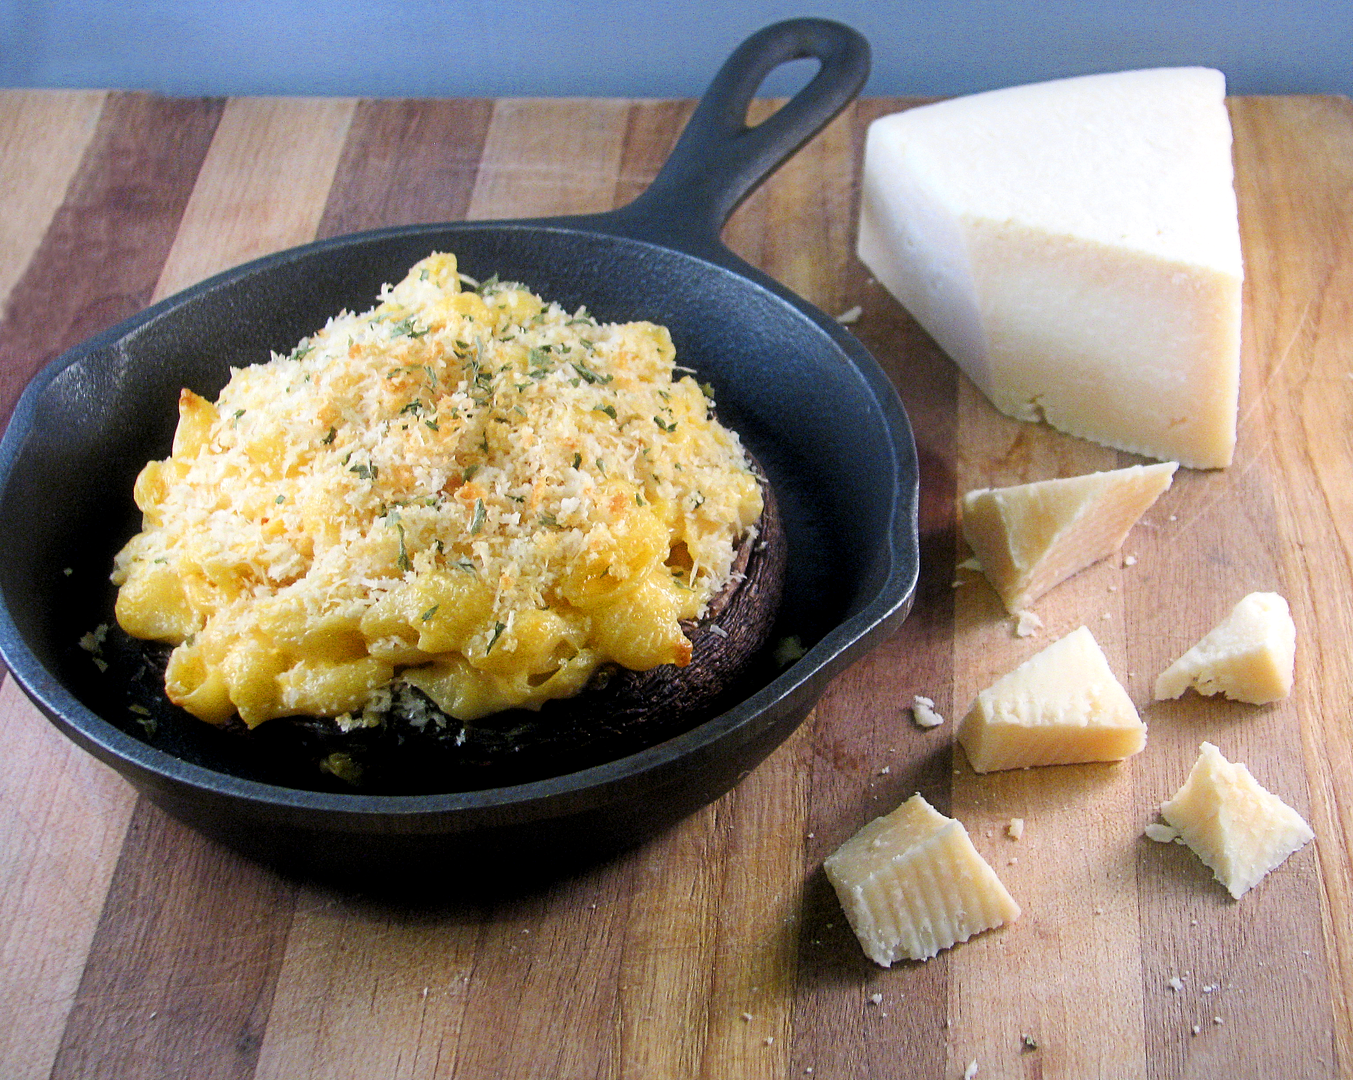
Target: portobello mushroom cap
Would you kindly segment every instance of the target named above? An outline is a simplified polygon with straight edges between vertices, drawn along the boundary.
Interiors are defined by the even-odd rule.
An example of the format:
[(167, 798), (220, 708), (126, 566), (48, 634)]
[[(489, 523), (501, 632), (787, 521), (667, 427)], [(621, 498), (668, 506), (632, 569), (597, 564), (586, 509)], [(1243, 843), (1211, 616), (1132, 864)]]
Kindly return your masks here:
[(773, 491), (763, 471), (752, 461), (763, 491), (763, 511), (756, 527), (738, 544), (730, 582), (712, 599), (700, 621), (681, 625), (693, 647), (688, 666), (663, 665), (643, 673), (604, 665), (577, 696), (545, 702), (539, 710), (512, 709), (466, 723), (445, 715), (417, 689), (402, 685), (392, 709), (380, 725), (344, 730), (332, 718), (305, 716), (275, 718), (250, 730), (237, 718), (216, 729), (169, 703), (163, 689), (169, 646), (131, 638), (113, 624), (103, 654), (127, 698), (111, 710), (126, 730), (173, 754), (216, 767), (223, 758), (230, 773), (294, 788), (384, 794), (419, 794), (503, 786), (560, 775), (622, 757), (685, 731), (737, 702), (774, 671), (768, 645), (778, 615), (786, 564), (786, 539)]

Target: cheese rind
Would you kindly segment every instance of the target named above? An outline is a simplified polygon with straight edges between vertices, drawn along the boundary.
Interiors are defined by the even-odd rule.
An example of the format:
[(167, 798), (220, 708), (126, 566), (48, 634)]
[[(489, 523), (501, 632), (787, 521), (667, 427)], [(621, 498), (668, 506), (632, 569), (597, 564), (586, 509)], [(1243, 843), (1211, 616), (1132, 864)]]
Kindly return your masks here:
[(1256, 592), (1245, 596), (1219, 624), (1157, 677), (1154, 689), (1155, 700), (1177, 699), (1190, 687), (1207, 696), (1222, 692), (1230, 699), (1255, 704), (1267, 704), (1287, 697), (1293, 685), (1295, 654), (1295, 626), (1286, 601), (1280, 594)]
[(1082, 626), (1030, 658), (977, 695), (977, 699), (958, 727), (957, 737), (976, 773), (1035, 766), (1121, 760), (1144, 749), (1147, 731), (1129, 697), (1110, 669), (1105, 656), (1088, 629)]
[(1174, 797), (1161, 805), (1161, 814), (1178, 832), (1181, 840), (1213, 871), (1216, 878), (1237, 899), (1313, 838), (1313, 832), (1302, 816), (1258, 783), (1244, 764), (1228, 762), (1213, 743), (1204, 742), (1187, 780)]
[(996, 489), (978, 489), (964, 494), (960, 501), (962, 531), (990, 583), (1000, 595), (1007, 611), (1014, 615), (1063, 580), (1120, 549), (1129, 531), (1142, 515), (1170, 485), (1178, 464), (1170, 462), (1042, 481)]
[(884, 968), (901, 959), (925, 960), (975, 934), (1019, 918), (1020, 909), (986, 861), (979, 855), (962, 823), (939, 813), (918, 793), (888, 815), (870, 822), (826, 859), (823, 866), (865, 954)]
[(1175, 68), (1094, 75), (1003, 89), (923, 106), (881, 118), (871, 125), (866, 143), (858, 245), (860, 258), (1001, 411), (1020, 419), (1037, 420), (1111, 446), (1197, 467), (1225, 466), (1232, 460), (1238, 395), (1242, 265), (1223, 75), (1207, 68)]

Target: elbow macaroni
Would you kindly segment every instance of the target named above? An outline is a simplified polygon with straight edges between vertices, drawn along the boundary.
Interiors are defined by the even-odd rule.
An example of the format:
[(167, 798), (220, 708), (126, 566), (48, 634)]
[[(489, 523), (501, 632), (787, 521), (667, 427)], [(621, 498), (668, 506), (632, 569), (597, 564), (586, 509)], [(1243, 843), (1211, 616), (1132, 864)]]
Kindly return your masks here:
[(675, 352), (665, 329), (646, 323), (606, 325), (546, 303), (522, 287), (494, 282), (466, 292), (451, 254), (425, 258), (368, 313), (339, 315), (290, 354), (234, 372), (215, 404), (184, 389), (170, 458), (146, 464), (133, 489), (144, 527), (116, 557), (117, 620), (129, 634), (174, 645), (166, 675), (168, 698), (202, 719), (220, 725), (236, 714), (250, 727), (282, 715), (353, 716), (375, 706), (398, 680), (422, 690), (447, 714), (463, 720), (578, 693), (603, 662), (639, 670), (690, 661), (691, 647), (679, 624), (697, 617), (730, 577), (736, 546), (760, 518), (762, 494), (737, 438), (713, 419), (706, 390), (674, 370)]

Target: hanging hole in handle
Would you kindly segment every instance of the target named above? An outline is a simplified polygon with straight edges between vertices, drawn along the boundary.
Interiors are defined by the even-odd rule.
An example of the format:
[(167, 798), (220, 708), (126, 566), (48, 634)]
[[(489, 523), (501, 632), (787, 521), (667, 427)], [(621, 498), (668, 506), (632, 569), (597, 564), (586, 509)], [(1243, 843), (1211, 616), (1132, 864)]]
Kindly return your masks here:
[(744, 121), (751, 128), (765, 121), (805, 87), (821, 71), (822, 61), (815, 57), (802, 57), (783, 62), (769, 73), (757, 91), (754, 100), (772, 99), (775, 105), (763, 114), (758, 111), (754, 120), (750, 110)]

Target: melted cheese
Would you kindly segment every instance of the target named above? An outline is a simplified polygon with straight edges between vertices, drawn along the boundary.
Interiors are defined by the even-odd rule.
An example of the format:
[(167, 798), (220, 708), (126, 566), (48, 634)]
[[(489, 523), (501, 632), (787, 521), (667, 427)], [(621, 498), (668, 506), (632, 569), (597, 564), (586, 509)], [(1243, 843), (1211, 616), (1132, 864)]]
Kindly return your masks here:
[(205, 720), (221, 723), (236, 712), (251, 726), (276, 715), (351, 715), (387, 702), (393, 680), (416, 685), (461, 720), (576, 693), (603, 661), (637, 669), (689, 662), (690, 644), (678, 624), (699, 614), (730, 578), (736, 544), (754, 527), (762, 508), (761, 489), (736, 436), (713, 419), (706, 391), (678, 369), (668, 331), (650, 323), (603, 325), (506, 283), (463, 290), (453, 255), (437, 254), (421, 261), (367, 313), (342, 313), (287, 355), (234, 372), (215, 404), (185, 389), (171, 457), (147, 464), (135, 487), (145, 526), (116, 557), (117, 617), (129, 634), (174, 643), (166, 685), (171, 699)]

